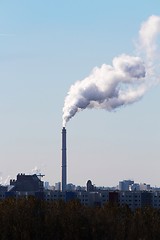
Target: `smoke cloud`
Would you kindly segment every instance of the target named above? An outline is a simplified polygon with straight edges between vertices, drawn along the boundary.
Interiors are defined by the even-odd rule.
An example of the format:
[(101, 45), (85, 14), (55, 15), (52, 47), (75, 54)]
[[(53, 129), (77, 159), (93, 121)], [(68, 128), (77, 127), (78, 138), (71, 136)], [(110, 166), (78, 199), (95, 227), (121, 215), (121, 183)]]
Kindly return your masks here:
[(139, 38), (140, 40), (139, 45), (139, 49), (145, 53), (146, 55), (147, 61), (151, 61), (152, 62), (156, 55), (157, 48), (156, 41), (157, 36), (160, 32), (160, 17), (158, 16), (150, 16), (146, 22), (142, 23), (141, 28), (139, 32)]
[(150, 87), (150, 79), (156, 78), (154, 75), (154, 59), (156, 55), (157, 48), (156, 44), (156, 40), (157, 36), (160, 32), (160, 16), (151, 16), (146, 22), (142, 23), (139, 33), (139, 39), (137, 44), (139, 52), (138, 56), (132, 56), (125, 54), (119, 56), (114, 58), (111, 65), (103, 64), (100, 68), (96, 67), (92, 70), (92, 72), (89, 76), (82, 80), (77, 82), (71, 86), (67, 95), (65, 99), (63, 110), (63, 126), (66, 126), (66, 123), (78, 112), (87, 108), (104, 109), (110, 111), (117, 109), (119, 107), (134, 103), (143, 97), (145, 93)]

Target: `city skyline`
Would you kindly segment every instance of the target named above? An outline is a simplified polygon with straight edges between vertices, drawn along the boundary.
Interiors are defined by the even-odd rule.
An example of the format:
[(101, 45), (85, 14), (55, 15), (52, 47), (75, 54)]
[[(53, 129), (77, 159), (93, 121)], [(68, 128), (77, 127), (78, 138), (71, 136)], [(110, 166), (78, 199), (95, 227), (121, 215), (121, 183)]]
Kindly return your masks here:
[[(153, 2), (139, 1), (130, 2), (123, 0), (117, 4), (115, 0), (111, 2), (83, 1), (79, 2), (69, 1), (58, 2), (54, 1), (45, 2), (36, 0), (23, 3), (16, 0), (0, 3), (0, 18), (1, 22), (0, 33), (1, 50), (0, 67), (0, 79), (1, 84), (0, 93), (1, 125), (0, 130), (1, 134), (0, 143), (1, 147), (0, 156), (1, 166), (0, 170), (2, 178), (15, 178), (17, 173), (29, 173), (33, 170), (40, 169), (41, 173), (45, 175), (44, 179), (52, 184), (61, 181), (61, 148), (62, 112), (65, 98), (70, 88), (76, 81), (81, 80), (90, 75), (94, 67), (100, 67), (104, 64), (111, 65), (113, 58), (122, 54), (135, 55), (135, 44), (141, 24), (153, 15), (160, 16), (160, 4), (158, 0)], [(98, 185), (114, 186), (121, 179), (132, 179), (136, 182), (146, 182), (160, 187), (159, 169), (160, 165), (160, 155), (158, 142), (160, 138), (160, 115), (158, 107), (160, 86), (158, 85), (151, 88), (141, 100), (129, 106), (110, 112), (103, 110), (86, 110), (79, 113), (67, 123), (67, 163), (68, 167), (67, 174), (67, 183), (72, 182), (78, 185), (83, 185), (89, 178)], [(158, 65), (160, 59), (157, 59)]]

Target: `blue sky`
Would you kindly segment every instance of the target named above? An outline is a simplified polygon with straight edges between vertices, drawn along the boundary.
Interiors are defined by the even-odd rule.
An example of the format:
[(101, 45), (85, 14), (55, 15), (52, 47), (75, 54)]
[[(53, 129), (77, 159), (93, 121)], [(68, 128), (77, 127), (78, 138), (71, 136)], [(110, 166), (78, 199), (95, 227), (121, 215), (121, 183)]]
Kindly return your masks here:
[[(1, 174), (4, 180), (7, 176), (14, 179), (18, 173), (30, 173), (36, 167), (46, 175), (44, 179), (52, 184), (61, 180), (61, 143), (62, 111), (64, 100), (71, 84), (88, 76), (95, 66), (100, 66), (104, 63), (111, 64), (114, 57), (123, 53), (134, 54), (134, 41), (137, 37), (141, 23), (151, 15), (160, 15), (160, 0), (150, 1), (142, 0), (129, 1), (125, 0), (117, 1), (96, 0), (66, 1), (43, 0), (13, 1), (0, 1), (0, 134), (0, 152)], [(145, 95), (141, 101), (112, 113), (102, 110), (85, 110), (77, 114), (67, 125), (68, 169), (68, 182), (84, 185), (89, 178), (97, 185), (111, 186), (117, 184), (119, 180), (130, 178), (138, 182), (145, 182), (160, 186), (159, 176), (160, 160), (159, 142), (160, 136), (160, 114), (158, 105), (160, 101), (160, 87), (156, 86)]]

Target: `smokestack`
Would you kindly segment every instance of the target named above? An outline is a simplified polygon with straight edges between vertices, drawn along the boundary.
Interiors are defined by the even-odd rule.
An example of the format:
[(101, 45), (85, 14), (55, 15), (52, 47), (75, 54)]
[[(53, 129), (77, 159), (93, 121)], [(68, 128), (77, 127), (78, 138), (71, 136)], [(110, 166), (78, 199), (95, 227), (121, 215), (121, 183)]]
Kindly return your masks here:
[(67, 128), (63, 127), (62, 132), (62, 192), (66, 191), (67, 171), (67, 164), (66, 149), (66, 129)]

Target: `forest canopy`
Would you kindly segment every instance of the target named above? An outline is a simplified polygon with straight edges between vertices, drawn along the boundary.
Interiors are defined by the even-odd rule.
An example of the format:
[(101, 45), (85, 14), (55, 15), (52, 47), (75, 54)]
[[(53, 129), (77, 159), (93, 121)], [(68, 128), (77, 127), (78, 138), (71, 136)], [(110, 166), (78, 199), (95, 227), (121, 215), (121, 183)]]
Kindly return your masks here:
[(148, 208), (138, 209), (134, 212), (129, 209), (128, 206), (121, 206), (114, 204), (107, 203), (101, 207), (89, 207), (81, 205), (79, 201), (71, 201), (67, 202), (59, 201), (55, 201), (49, 202), (31, 197), (27, 199), (16, 199), (10, 198), (0, 202), (0, 239), (4, 240), (8, 239), (36, 240), (44, 239), (49, 240), (83, 240), (87, 239), (92, 240), (115, 240), (124, 240), (122, 239), (131, 240), (141, 239), (150, 240), (159, 239), (160, 233), (160, 212), (158, 209)]

